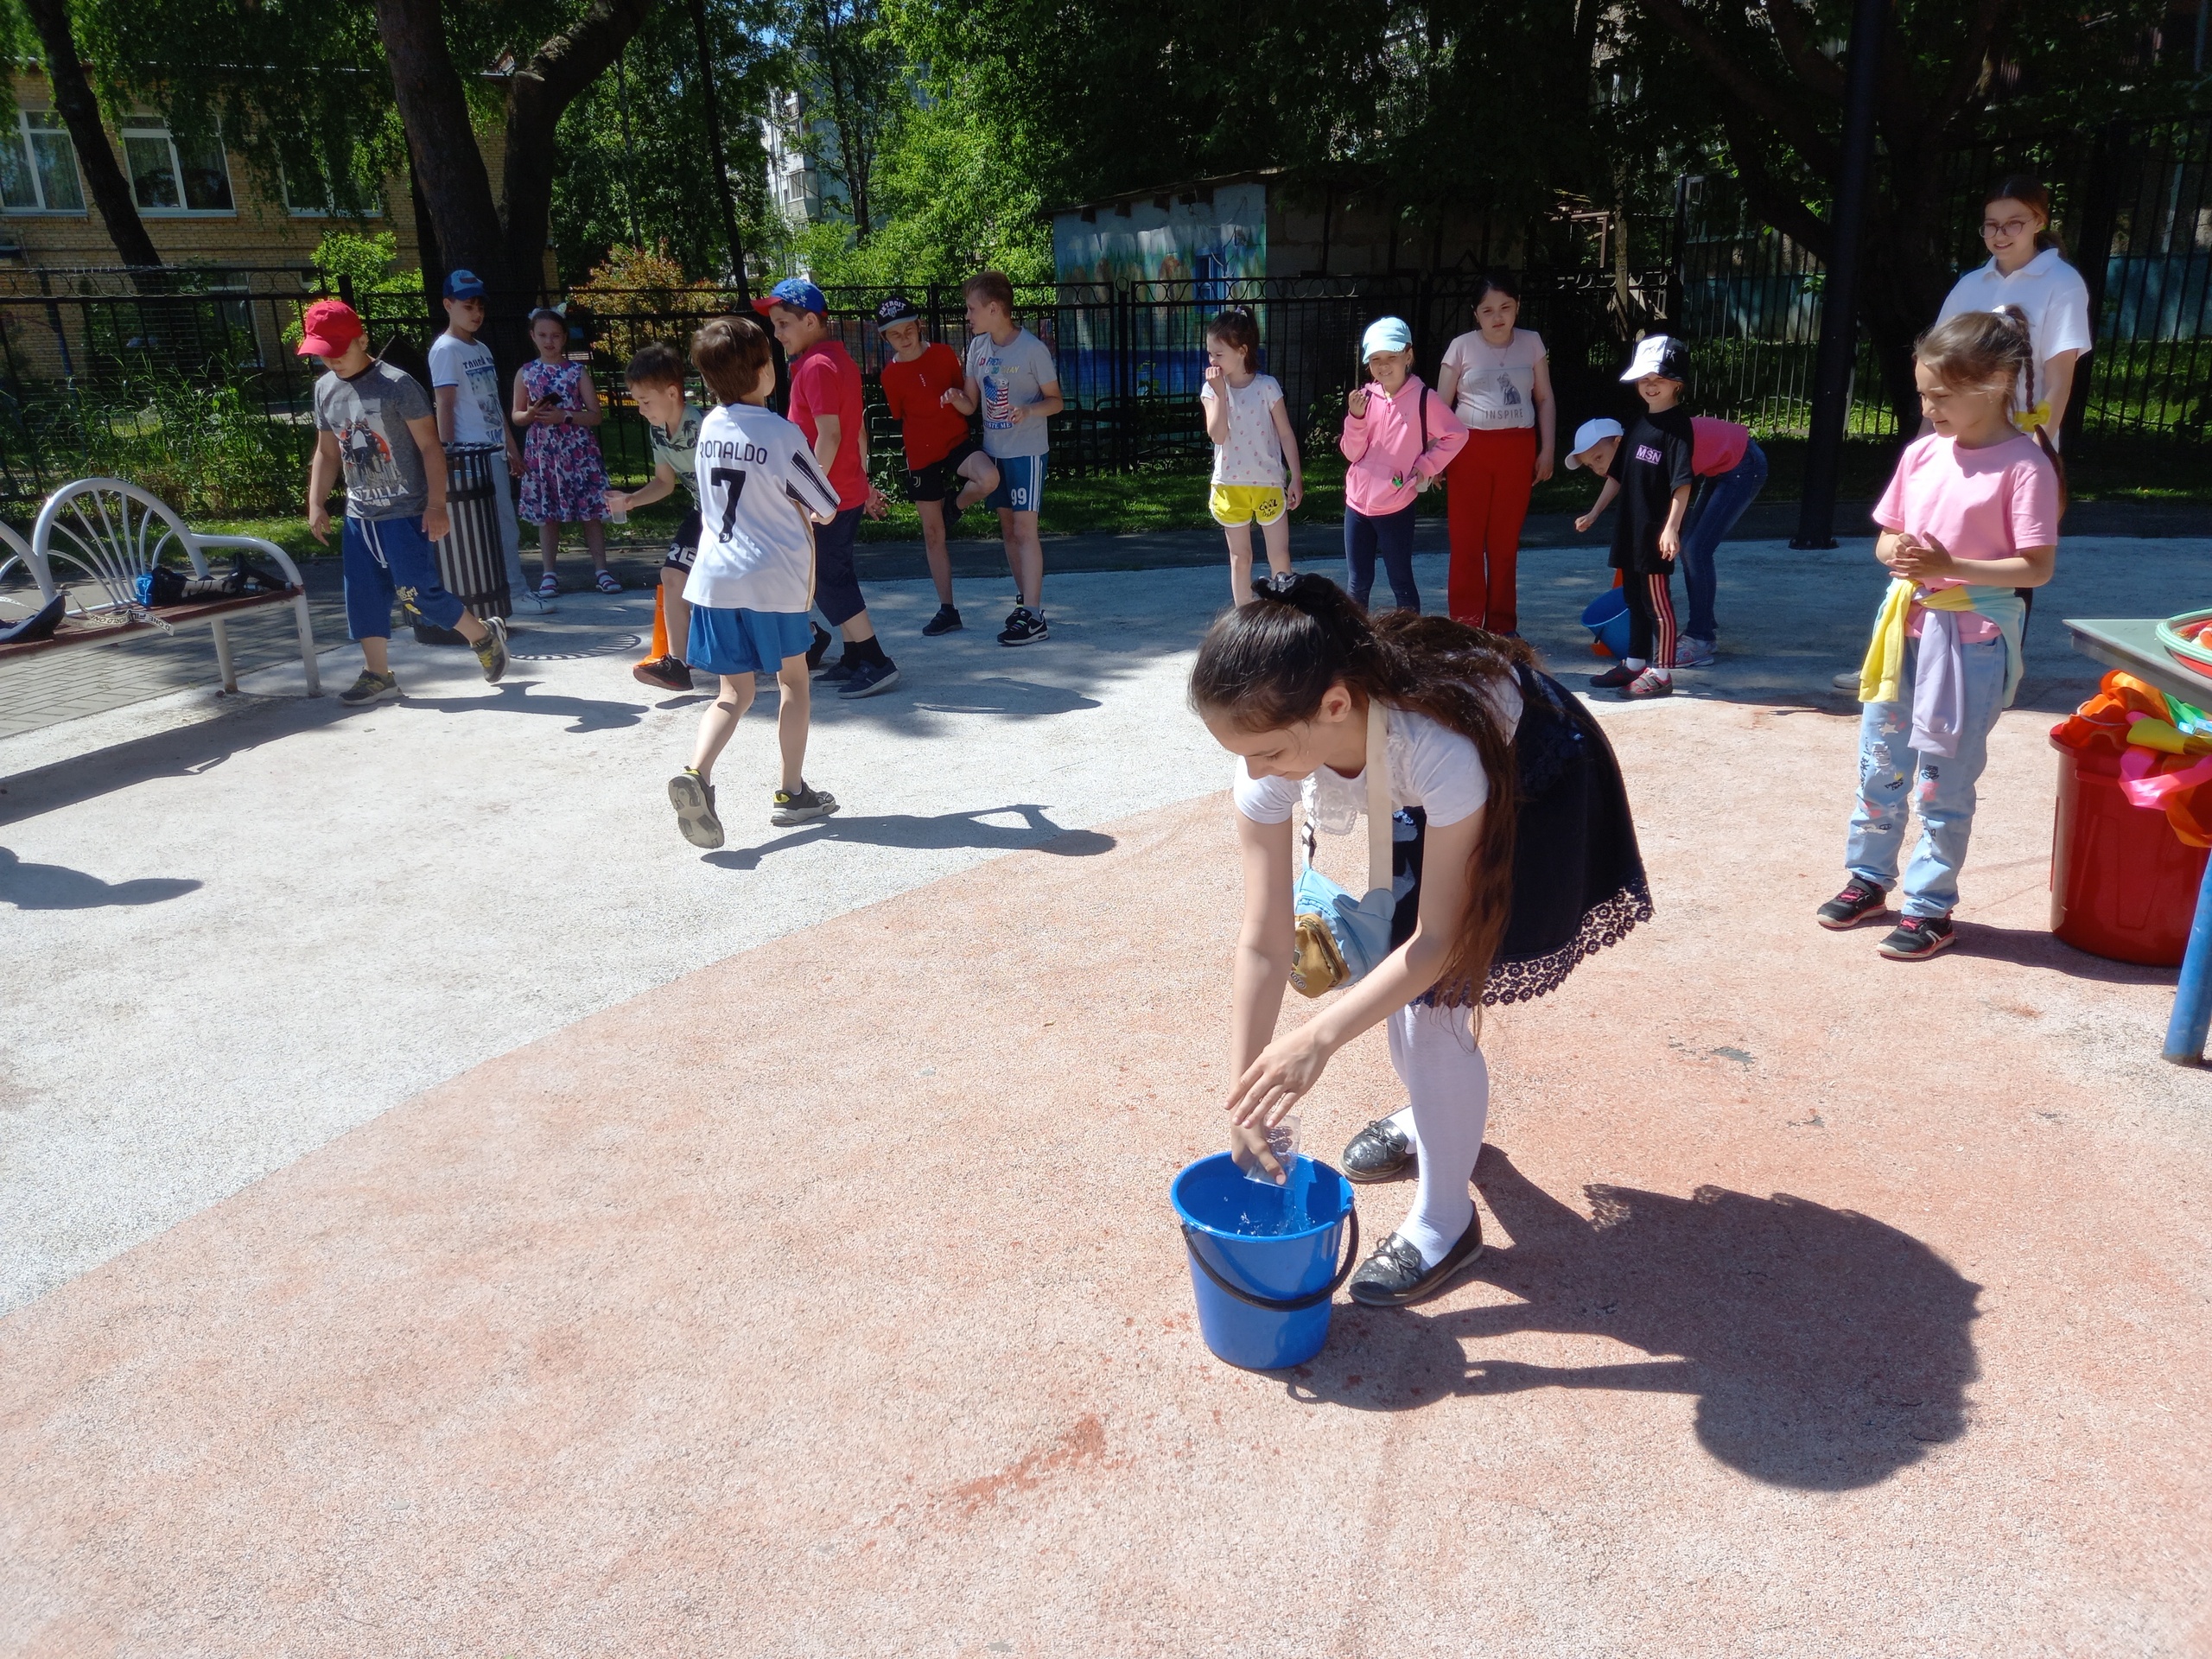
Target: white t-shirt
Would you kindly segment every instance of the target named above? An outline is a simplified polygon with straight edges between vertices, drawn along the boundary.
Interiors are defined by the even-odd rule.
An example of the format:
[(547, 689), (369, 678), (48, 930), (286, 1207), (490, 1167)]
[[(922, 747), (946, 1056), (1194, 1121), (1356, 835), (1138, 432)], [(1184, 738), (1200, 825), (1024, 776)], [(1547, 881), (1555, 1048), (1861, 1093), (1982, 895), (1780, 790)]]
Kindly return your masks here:
[(1050, 349), (1025, 327), (1002, 346), (987, 333), (972, 337), (968, 343), (964, 372), (978, 383), (984, 450), (993, 457), (1043, 455), (1050, 449), (1048, 421), (1033, 413), (1017, 423), (1011, 416), (1014, 409), (1029, 407), (1043, 400), (1043, 386), (1057, 384), (1057, 372)]
[(734, 404), (709, 410), (701, 422), (695, 455), (702, 524), (699, 550), (684, 589), (685, 601), (696, 607), (788, 613), (804, 613), (812, 603), (814, 543), (810, 519), (826, 521), (839, 511), (839, 499), (798, 426), (763, 407)]
[[(1465, 820), (1486, 804), (1491, 784), (1473, 741), (1421, 713), (1385, 706), (1385, 718), (1393, 808), (1422, 807), (1429, 824), (1440, 827)], [(1302, 781), (1278, 776), (1253, 779), (1241, 757), (1233, 761), (1233, 790), (1237, 810), (1256, 823), (1286, 823), (1303, 798), (1309, 821), (1320, 833), (1349, 834), (1366, 809), (1364, 772), (1347, 777), (1324, 766)], [(1510, 738), (1522, 713), (1522, 699), (1517, 683), (1502, 678), (1492, 682), (1488, 694)]]
[(2042, 403), (2049, 394), (2044, 365), (2060, 352), (2088, 352), (2094, 344), (2086, 283), (2075, 269), (2065, 262), (2056, 249), (2045, 249), (2009, 276), (1998, 273), (1994, 260), (1962, 276), (1945, 299), (1937, 319), (1938, 325), (1964, 313), (1994, 310), (2000, 305), (2018, 306), (2028, 320), (2036, 368), (2031, 404)]
[(1441, 366), (1459, 370), (1455, 413), (1470, 430), (1495, 430), (1532, 428), (1535, 423), (1535, 387), (1536, 371), (1546, 355), (1546, 347), (1535, 331), (1516, 328), (1510, 342), (1503, 347), (1492, 346), (1478, 329), (1456, 337), (1446, 348)]
[[(1274, 378), (1262, 372), (1243, 388), (1227, 385), (1230, 431), (1227, 442), (1216, 447), (1211, 479), (1214, 486), (1281, 487), (1285, 480), (1285, 457), (1271, 411), (1283, 400), (1283, 391)], [(1201, 389), (1202, 400), (1212, 401), (1216, 394), (1211, 382)]]
[(480, 340), (464, 341), (446, 332), (433, 340), (427, 355), (433, 388), (450, 386), (457, 388), (453, 422), (453, 442), (458, 444), (504, 446), (505, 431), (498, 372), (492, 351)]

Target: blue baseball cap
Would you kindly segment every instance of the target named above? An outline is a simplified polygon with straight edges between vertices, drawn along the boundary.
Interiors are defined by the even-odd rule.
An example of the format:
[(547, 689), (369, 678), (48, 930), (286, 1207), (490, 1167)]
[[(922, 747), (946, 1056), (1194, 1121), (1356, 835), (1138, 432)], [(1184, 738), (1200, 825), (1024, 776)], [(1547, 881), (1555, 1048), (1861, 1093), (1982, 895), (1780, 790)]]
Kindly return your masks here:
[(1361, 346), (1361, 358), (1363, 362), (1380, 352), (1400, 352), (1412, 350), (1413, 341), (1409, 327), (1402, 319), (1394, 316), (1385, 316), (1370, 324), (1365, 331)]
[(753, 301), (753, 309), (764, 315), (779, 304), (827, 316), (827, 302), (822, 289), (810, 280), (793, 277), (779, 281), (767, 295)]
[(472, 271), (465, 269), (451, 270), (447, 276), (443, 284), (443, 296), (449, 299), (481, 298), (486, 291), (485, 283)]

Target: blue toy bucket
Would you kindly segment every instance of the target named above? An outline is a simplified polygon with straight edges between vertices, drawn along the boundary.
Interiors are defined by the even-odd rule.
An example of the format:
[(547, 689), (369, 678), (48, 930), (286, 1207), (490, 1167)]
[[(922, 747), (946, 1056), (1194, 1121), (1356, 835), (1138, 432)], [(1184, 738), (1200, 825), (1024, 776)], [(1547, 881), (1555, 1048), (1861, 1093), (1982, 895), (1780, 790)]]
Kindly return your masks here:
[(1626, 656), (1630, 640), (1630, 627), (1625, 595), (1619, 587), (1608, 590), (1586, 607), (1581, 616), (1582, 624), (1592, 631), (1599, 644), (1617, 659)]
[[(1281, 1224), (1287, 1189), (1247, 1179), (1227, 1151), (1198, 1160), (1178, 1173), (1170, 1195), (1184, 1231), (1203, 1338), (1218, 1358), (1243, 1369), (1270, 1370), (1301, 1364), (1319, 1351), (1328, 1332), (1332, 1297), (1356, 1262), (1359, 1236), (1351, 1185), (1337, 1170), (1312, 1160), (1306, 1211), (1310, 1224), (1287, 1234), (1263, 1230)], [(1339, 1264), (1339, 1234), (1348, 1229), (1350, 1236)]]

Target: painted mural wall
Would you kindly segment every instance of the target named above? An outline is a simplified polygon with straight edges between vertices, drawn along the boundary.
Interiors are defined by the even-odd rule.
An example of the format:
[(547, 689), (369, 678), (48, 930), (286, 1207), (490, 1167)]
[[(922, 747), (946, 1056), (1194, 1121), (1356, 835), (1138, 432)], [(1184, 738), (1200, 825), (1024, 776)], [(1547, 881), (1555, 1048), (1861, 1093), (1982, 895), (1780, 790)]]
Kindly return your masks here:
[(1267, 208), (1265, 184), (1252, 182), (1216, 188), (1211, 201), (1181, 202), (1171, 199), (1164, 209), (1147, 198), (1133, 202), (1126, 217), (1110, 207), (1098, 208), (1094, 221), (1086, 222), (1079, 212), (1058, 213), (1052, 221), (1056, 277), (1061, 283), (1110, 283), (1136, 281), (1194, 281), (1201, 283), (1265, 276), (1267, 258)]

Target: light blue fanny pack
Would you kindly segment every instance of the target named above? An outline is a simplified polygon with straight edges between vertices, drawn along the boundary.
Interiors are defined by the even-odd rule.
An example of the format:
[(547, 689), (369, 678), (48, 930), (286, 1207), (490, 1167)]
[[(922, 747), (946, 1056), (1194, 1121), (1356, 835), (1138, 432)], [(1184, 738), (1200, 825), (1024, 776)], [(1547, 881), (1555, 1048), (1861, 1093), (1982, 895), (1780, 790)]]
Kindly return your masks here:
[(1289, 976), (1291, 986), (1306, 997), (1317, 997), (1337, 986), (1354, 982), (1378, 966), (1390, 953), (1392, 925), (1398, 899), (1393, 880), (1394, 825), (1384, 714), (1380, 701), (1370, 699), (1365, 772), (1370, 861), (1369, 890), (1359, 899), (1313, 867), (1314, 833), (1310, 817), (1305, 827), (1306, 861), (1294, 887), (1294, 953)]

